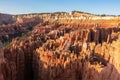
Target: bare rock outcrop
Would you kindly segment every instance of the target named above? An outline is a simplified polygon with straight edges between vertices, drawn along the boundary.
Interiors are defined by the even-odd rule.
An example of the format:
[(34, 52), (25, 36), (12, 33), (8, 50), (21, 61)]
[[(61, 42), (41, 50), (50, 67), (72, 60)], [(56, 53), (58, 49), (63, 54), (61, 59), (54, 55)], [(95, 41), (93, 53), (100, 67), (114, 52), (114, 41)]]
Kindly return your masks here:
[(21, 36), (22, 36), (24, 32), (24, 34), (32, 30), (34, 26), (35, 26), (41, 21), (38, 19), (34, 18), (32, 19), (28, 20), (30, 21), (27, 20), (22, 23), (16, 23), (4, 26), (0, 26), (0, 40), (3, 42), (9, 41), (16, 37)]
[(4, 25), (11, 24), (16, 22), (16, 19), (12, 16), (14, 15), (4, 14), (0, 13), (0, 25)]
[[(95, 27), (94, 23), (95, 25), (97, 21), (82, 21), (66, 20), (66, 22), (58, 20), (52, 21), (47, 21), (43, 22), (37, 21), (41, 18), (38, 14), (39, 18), (38, 17), (37, 19), (35, 15), (26, 15), (19, 18), (22, 19), (15, 24), (5, 26), (7, 27), (3, 27), (0, 29), (6, 30), (6, 33), (9, 37), (11, 33), (12, 34), (14, 35), (18, 32), (22, 33), (28, 31), (32, 26), (31, 33), (25, 37), (21, 38), (17, 38), (13, 39), (10, 46), (6, 48), (2, 49), (4, 50), (3, 56), (3, 60), (0, 65), (3, 64), (2, 67), (0, 66), (1, 71), (0, 72), (0, 76), (1, 80), (120, 80), (120, 71), (119, 67), (120, 63), (119, 61), (119, 57), (120, 49), (119, 51), (120, 43), (120, 32), (119, 34), (120, 29), (117, 25), (117, 27), (112, 27), (107, 24), (102, 24), (101, 20)], [(64, 16), (68, 14), (64, 13), (55, 13), (57, 14), (51, 15), (51, 16), (60, 15)], [(44, 14), (43, 18), (49, 15), (50, 14)], [(80, 14), (78, 13), (73, 13), (78, 15)], [(1, 39), (3, 39), (4, 40), (2, 36)], [(34, 16), (34, 18), (30, 18), (33, 17)], [(1, 35), (4, 36), (6, 35)]]

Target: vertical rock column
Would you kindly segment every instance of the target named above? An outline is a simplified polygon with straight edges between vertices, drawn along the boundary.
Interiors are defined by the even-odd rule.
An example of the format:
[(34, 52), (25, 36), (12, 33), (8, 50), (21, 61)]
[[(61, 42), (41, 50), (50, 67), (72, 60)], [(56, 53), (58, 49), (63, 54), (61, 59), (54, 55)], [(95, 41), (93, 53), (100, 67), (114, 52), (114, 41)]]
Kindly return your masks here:
[(1, 41), (0, 42), (0, 80), (15, 80), (13, 79), (12, 78), (12, 73), (11, 66), (7, 63), (9, 62), (5, 61), (4, 54), (3, 45)]
[(4, 64), (4, 57), (3, 46), (1, 42), (0, 43), (0, 80), (5, 80), (4, 77), (4, 76), (2, 72), (3, 72), (2, 67), (3, 62)]
[(16, 59), (17, 63), (15, 64), (17, 64), (16, 68), (17, 66), (17, 80), (24, 80), (24, 75), (25, 63), (24, 64), (25, 59), (23, 50), (19, 47), (17, 50), (18, 50), (17, 55), (17, 59), (16, 57), (17, 61)]

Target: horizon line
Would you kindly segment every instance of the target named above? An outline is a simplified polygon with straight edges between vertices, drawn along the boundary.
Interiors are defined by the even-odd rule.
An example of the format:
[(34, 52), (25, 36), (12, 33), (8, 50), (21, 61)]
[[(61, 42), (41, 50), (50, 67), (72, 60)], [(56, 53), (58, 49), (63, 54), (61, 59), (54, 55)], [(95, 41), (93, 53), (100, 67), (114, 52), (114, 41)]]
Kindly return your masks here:
[(73, 10), (69, 11), (50, 11), (46, 12), (48, 11), (38, 12), (33, 12), (21, 13), (12, 13), (4, 12), (0, 12), (0, 14), (4, 14), (15, 15), (19, 15), (32, 14), (43, 14), (50, 13), (48, 14), (54, 13), (58, 13), (56, 12), (62, 13), (62, 12), (66, 13), (75, 12), (73, 11), (84, 13), (95, 15), (102, 15), (115, 16), (120, 16), (120, 14), (114, 14), (102, 13), (93, 13), (85, 11)]

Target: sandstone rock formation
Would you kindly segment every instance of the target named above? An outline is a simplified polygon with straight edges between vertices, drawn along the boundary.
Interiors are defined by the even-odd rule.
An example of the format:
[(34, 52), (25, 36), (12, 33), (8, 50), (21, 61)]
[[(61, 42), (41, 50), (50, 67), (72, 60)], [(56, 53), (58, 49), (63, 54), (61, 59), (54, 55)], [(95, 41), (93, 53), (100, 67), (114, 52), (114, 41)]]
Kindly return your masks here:
[(40, 21), (40, 19), (34, 18), (27, 20), (22, 23), (17, 23), (11, 24), (4, 26), (0, 26), (0, 39), (2, 42), (9, 41), (14, 38), (18, 36), (22, 36), (23, 33), (26, 33), (32, 30), (33, 27), (37, 25)]
[[(118, 24), (119, 20), (114, 19), (111, 23), (107, 23), (112, 21), (110, 20), (72, 20), (64, 20), (58, 19), (56, 20), (45, 18), (47, 16), (51, 17), (56, 15), (63, 16), (69, 15), (71, 14), (61, 13), (56, 13), (51, 15), (47, 14), (42, 14), (41, 18), (40, 15), (23, 15), (18, 17), (20, 21), (19, 20), (14, 24), (10, 25), (6, 25), (6, 27), (1, 27), (1, 31), (3, 37), (5, 33), (4, 34), (3, 30), (6, 30), (6, 34), (9, 36), (13, 33), (13, 36), (19, 32), (20, 34), (28, 31), (32, 32), (28, 35), (22, 38), (17, 37), (17, 38), (12, 39), (11, 45), (9, 47), (5, 47), (2, 51), (3, 51), (2, 57), (3, 61), (1, 59), (0, 68), (0, 80), (120, 80), (120, 69), (119, 65), (120, 65), (119, 59), (120, 48), (119, 50), (120, 44), (120, 28)], [(75, 12), (77, 13), (73, 13), (74, 15), (79, 16), (79, 13)], [(4, 41), (5, 39), (2, 37), (0, 39)], [(47, 19), (45, 20), (40, 20), (42, 19)], [(83, 15), (84, 13), (80, 14)], [(89, 16), (88, 13), (87, 16)], [(94, 15), (89, 15), (92, 16)], [(105, 23), (102, 22), (104, 21)]]
[(13, 16), (8, 14), (4, 14), (0, 13), (0, 25), (5, 25), (10, 24), (16, 22), (16, 20)]

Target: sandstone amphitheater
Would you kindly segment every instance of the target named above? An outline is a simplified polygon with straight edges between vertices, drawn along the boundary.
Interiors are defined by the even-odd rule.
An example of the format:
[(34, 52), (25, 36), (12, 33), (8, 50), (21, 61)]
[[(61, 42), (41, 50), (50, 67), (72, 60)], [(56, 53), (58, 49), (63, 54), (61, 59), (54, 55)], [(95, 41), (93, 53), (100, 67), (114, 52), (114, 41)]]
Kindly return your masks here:
[(64, 12), (46, 13), (32, 14), (14, 15), (0, 14), (0, 41), (1, 39), (0, 46), (0, 80), (120, 80), (120, 24), (120, 16), (100, 15), (95, 15), (93, 14), (76, 11), (69, 12), (71, 13)]

